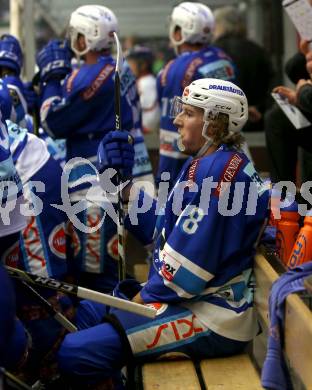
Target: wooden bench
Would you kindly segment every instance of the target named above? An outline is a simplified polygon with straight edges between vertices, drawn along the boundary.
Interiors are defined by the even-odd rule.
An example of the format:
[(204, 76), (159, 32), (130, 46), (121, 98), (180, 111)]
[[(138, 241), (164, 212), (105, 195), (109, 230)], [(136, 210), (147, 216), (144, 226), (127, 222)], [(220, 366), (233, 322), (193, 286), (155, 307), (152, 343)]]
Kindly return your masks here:
[[(286, 301), (285, 312), (284, 353), (291, 376), (294, 388), (297, 389), (312, 389), (312, 372), (311, 368), (312, 358), (312, 313), (308, 306), (304, 303), (303, 299), (296, 294), (292, 294), (287, 297)], [(279, 274), (275, 267), (281, 268), (281, 264), (276, 262), (278, 261), (272, 257), (270, 262), (267, 257), (263, 252), (257, 254), (255, 258), (255, 275), (256, 279), (255, 304), (257, 311), (259, 320), (261, 324), (265, 338), (265, 347), (264, 356), (266, 351), (266, 341), (269, 324), (270, 326), (268, 312), (269, 312), (268, 301), (270, 291), (270, 287), (274, 281), (278, 278)], [(261, 369), (263, 362), (263, 358), (256, 361)], [(253, 355), (257, 356), (256, 350), (258, 346), (254, 346)], [(306, 298), (312, 304), (312, 296)]]
[[(144, 364), (137, 368), (137, 377), (140, 378), (137, 382), (137, 388), (148, 390), (153, 390), (157, 389), (162, 390), (199, 390), (203, 389), (214, 390), (255, 390), (262, 389), (260, 381), (259, 375), (250, 357), (246, 352), (242, 354), (225, 358), (205, 359), (198, 363), (188, 360), (163, 360)], [(138, 264), (134, 266), (135, 276), (141, 281), (146, 280), (148, 269), (147, 265), (143, 264)]]
[(203, 389), (214, 390), (257, 390), (262, 389), (260, 382), (259, 376), (250, 358), (246, 353), (240, 355), (224, 358), (206, 359), (201, 361), (198, 365), (190, 360), (164, 360), (156, 362), (144, 364), (141, 368), (142, 386), (144, 390), (153, 390), (157, 389), (164, 390), (199, 390)]
[[(146, 390), (153, 390), (157, 389), (166, 390), (192, 389), (222, 390), (243, 389), (250, 390), (262, 389), (259, 372), (255, 367), (261, 369), (265, 355), (269, 323), (268, 308), (268, 299), (272, 283), (278, 278), (282, 267), (273, 267), (265, 254), (259, 251), (255, 257), (255, 275), (256, 279), (255, 298), (255, 305), (260, 323), (263, 331), (253, 342), (249, 353), (224, 358), (206, 359), (194, 364), (191, 360), (164, 360), (145, 364), (138, 368), (140, 380), (137, 387)], [(285, 348), (286, 358), (290, 368), (295, 389), (312, 389), (312, 372), (311, 368), (312, 356), (312, 314), (300, 297), (296, 295), (292, 295), (287, 298), (286, 307), (285, 334)], [(144, 277), (143, 265), (140, 265), (140, 278)]]

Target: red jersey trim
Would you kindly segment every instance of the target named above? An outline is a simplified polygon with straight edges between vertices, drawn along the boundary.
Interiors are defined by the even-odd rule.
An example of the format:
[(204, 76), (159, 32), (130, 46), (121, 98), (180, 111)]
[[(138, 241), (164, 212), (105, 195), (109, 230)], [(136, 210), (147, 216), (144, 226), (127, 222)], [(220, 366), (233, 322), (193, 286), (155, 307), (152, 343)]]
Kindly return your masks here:
[(202, 63), (203, 65), (203, 60), (200, 58), (196, 58), (192, 60), (186, 69), (183, 80), (182, 81), (182, 87), (183, 89), (188, 86), (193, 79), (196, 70)]
[(243, 160), (239, 155), (235, 153), (227, 163), (224, 169), (220, 179), (218, 183), (218, 185), (213, 194), (219, 197), (220, 195), (221, 190), (221, 186), (223, 182), (232, 182), (233, 180), (236, 176), (243, 162)]
[(111, 64), (106, 64), (104, 67), (93, 81), (90, 87), (87, 88), (82, 94), (83, 101), (84, 100), (88, 100), (93, 97), (106, 81), (112, 73), (114, 71), (115, 67)]

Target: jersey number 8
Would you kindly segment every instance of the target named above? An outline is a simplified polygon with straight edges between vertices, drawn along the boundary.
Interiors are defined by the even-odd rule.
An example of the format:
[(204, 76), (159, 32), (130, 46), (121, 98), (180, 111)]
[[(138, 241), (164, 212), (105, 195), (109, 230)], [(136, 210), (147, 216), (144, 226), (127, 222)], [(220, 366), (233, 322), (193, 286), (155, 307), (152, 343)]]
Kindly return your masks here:
[(184, 221), (182, 225), (182, 228), (186, 234), (194, 234), (199, 226), (198, 223), (203, 219), (204, 215), (204, 211), (201, 208), (193, 207), (188, 217)]

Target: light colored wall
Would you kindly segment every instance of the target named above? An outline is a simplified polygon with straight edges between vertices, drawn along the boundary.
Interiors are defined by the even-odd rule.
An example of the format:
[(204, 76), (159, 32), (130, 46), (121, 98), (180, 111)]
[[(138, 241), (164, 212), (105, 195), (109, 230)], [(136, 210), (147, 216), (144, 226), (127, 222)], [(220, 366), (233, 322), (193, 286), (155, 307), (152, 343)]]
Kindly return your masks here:
[[(139, 37), (163, 37), (167, 36), (168, 24), (168, 17), (173, 7), (179, 3), (177, 0), (110, 0), (100, 1), (62, 0), (40, 0), (39, 3), (50, 20), (52, 25), (56, 29), (56, 33), (61, 33), (65, 28), (71, 12), (81, 5), (94, 4), (100, 4), (108, 7), (112, 9), (119, 20), (120, 32), (120, 37), (135, 35)], [(239, 0), (207, 0), (202, 2), (213, 8), (228, 4), (238, 4)]]
[[(298, 39), (297, 32), (293, 24), (290, 20), (288, 16), (284, 10), (283, 14), (284, 34), (284, 56), (283, 60), (284, 66), (288, 59), (298, 51), (298, 44), (297, 46)], [(284, 82), (286, 86), (292, 87), (293, 85), (286, 76), (284, 73)]]

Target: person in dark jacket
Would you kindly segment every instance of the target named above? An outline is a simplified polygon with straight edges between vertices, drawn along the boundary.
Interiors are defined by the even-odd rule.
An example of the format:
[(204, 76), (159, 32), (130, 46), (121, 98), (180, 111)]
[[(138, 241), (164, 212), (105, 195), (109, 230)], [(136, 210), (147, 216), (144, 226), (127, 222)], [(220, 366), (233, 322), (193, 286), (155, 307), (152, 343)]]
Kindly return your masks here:
[[(301, 180), (304, 182), (311, 179), (312, 175), (312, 130), (311, 126), (297, 130), (295, 128), (280, 108), (276, 104), (266, 113), (265, 120), (265, 127), (267, 150), (269, 155), (271, 178), (273, 182), (284, 181), (288, 181), (297, 182), (297, 177), (296, 172), (298, 157), (298, 146), (302, 148), (302, 153)], [(296, 105), (311, 122), (312, 120), (312, 88), (310, 75), (308, 69), (312, 63), (307, 42), (302, 41), (298, 52), (288, 60), (285, 66), (285, 70), (286, 74), (292, 83), (296, 84), (296, 90), (281, 86), (276, 87), (273, 91), (280, 94), (289, 100), (289, 102)]]
[(274, 73), (271, 61), (269, 55), (266, 50), (255, 42), (247, 38), (246, 25), (244, 15), (235, 6), (227, 6), (218, 8), (214, 12), (215, 19), (214, 40), (214, 44), (218, 47), (222, 48), (232, 59), (236, 67), (237, 76), (236, 83), (245, 91), (249, 105), (249, 119), (243, 130), (246, 131), (258, 131), (263, 130), (263, 115), (270, 102), (270, 93), (272, 78)]

